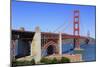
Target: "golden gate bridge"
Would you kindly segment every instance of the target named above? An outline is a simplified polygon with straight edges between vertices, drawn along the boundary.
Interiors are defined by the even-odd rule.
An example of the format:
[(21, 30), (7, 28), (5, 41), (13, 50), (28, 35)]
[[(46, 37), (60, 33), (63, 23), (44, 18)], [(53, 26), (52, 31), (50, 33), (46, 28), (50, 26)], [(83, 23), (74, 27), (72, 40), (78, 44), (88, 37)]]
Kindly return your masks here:
[[(34, 56), (36, 61), (39, 61), (41, 58), (42, 52), (44, 49), (48, 51), (48, 55), (56, 54), (60, 54), (61, 56), (62, 52), (62, 40), (67, 39), (73, 39), (73, 45), (75, 46), (74, 49), (79, 49), (80, 51), (80, 39), (83, 39), (84, 41), (89, 38), (85, 36), (80, 36), (80, 11), (78, 10), (74, 10), (73, 19), (73, 35), (72, 35), (65, 33), (61, 32), (57, 33), (53, 32), (41, 32), (40, 28), (38, 27), (36, 27), (34, 32), (30, 31), (26, 31), (22, 28), (21, 30), (12, 30), (12, 39), (11, 37), (12, 41), (11, 46), (13, 46), (13, 49), (17, 49), (17, 50), (19, 53), (19, 57), (27, 56), (31, 55), (29, 56)], [(64, 23), (63, 25), (62, 25), (56, 29), (56, 31), (65, 25)], [(16, 53), (14, 50), (12, 54), (15, 56), (15, 52)], [(63, 32), (65, 28), (66, 29), (65, 27), (63, 30)], [(17, 47), (15, 46), (17, 45)], [(17, 41), (17, 44), (16, 43)], [(21, 53), (22, 52), (24, 53)]]

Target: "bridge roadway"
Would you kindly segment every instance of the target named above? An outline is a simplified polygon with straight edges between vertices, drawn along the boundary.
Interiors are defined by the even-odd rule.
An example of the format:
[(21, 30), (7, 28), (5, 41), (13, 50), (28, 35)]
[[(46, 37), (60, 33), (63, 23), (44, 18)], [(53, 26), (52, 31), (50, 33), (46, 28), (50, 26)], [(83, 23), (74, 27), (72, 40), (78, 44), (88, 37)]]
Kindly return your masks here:
[[(33, 37), (35, 33), (36, 32), (28, 31), (23, 31), (17, 30), (13, 30), (11, 31), (12, 37), (11, 36), (12, 40), (14, 40), (18, 38), (20, 39), (32, 41)], [(59, 39), (59, 33), (45, 32), (41, 32), (41, 39), (54, 39), (52, 40), (56, 39), (54, 40)], [(68, 34), (64, 33), (62, 33), (62, 39), (68, 39), (72, 38), (70, 39), (74, 38), (72, 39), (76, 38), (78, 38), (73, 35)], [(88, 38), (84, 36), (80, 36), (80, 39), (86, 39)]]

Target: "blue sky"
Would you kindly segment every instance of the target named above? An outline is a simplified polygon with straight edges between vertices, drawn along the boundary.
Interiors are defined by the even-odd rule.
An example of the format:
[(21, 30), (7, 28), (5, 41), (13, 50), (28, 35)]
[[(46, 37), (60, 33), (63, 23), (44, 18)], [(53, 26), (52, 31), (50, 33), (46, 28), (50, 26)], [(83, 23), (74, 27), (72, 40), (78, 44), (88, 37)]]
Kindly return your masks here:
[(59, 26), (65, 23), (67, 23), (63, 26), (65, 27), (66, 27), (66, 28), (65, 32), (69, 34), (73, 34), (73, 11), (75, 10), (79, 10), (80, 12), (80, 35), (87, 36), (87, 32), (89, 31), (90, 32), (90, 36), (94, 38), (95, 38), (95, 6), (83, 6), (77, 5), (61, 4), (54, 4), (44, 3), (28, 2), (21, 2), (12, 0), (12, 29), (20, 29), (18, 28), (23, 27), (27, 30), (30, 31), (34, 31), (34, 29), (36, 26), (40, 26), (41, 30), (41, 31), (45, 32), (49, 32), (47, 31), (51, 32), (55, 31)]

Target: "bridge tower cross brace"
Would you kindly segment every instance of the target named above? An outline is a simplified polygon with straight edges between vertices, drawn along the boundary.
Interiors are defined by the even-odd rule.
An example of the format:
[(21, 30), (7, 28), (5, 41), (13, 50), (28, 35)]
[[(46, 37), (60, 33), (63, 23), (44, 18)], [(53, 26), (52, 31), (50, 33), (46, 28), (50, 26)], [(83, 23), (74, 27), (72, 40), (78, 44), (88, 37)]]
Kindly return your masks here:
[(80, 36), (80, 22), (79, 24), (80, 20), (80, 14), (79, 10), (74, 10), (74, 27), (73, 25), (74, 30), (73, 33), (75, 37), (74, 40), (75, 38), (75, 48), (80, 48), (79, 38)]

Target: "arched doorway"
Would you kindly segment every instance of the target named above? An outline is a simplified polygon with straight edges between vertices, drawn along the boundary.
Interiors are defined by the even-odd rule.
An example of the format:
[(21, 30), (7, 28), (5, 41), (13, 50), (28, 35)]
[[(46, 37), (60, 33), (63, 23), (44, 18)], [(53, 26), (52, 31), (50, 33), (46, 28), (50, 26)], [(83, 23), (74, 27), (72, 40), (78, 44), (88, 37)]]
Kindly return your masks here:
[(55, 47), (53, 45), (49, 45), (47, 49), (47, 55), (53, 55), (51, 54), (55, 53)]

